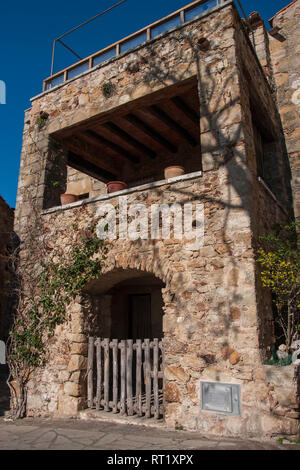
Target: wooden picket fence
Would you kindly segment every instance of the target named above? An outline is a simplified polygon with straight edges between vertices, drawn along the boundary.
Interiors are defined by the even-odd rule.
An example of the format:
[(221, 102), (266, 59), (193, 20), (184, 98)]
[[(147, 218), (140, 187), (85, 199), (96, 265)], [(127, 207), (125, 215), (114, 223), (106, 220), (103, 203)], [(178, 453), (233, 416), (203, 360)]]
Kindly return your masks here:
[(132, 339), (123, 340), (89, 337), (87, 386), (88, 396), (88, 408), (102, 409), (131, 416), (135, 414), (148, 418), (153, 417), (158, 418), (162, 416), (164, 412), (163, 396), (164, 380), (163, 368), (164, 364), (164, 355), (162, 342), (156, 338), (151, 341), (147, 339), (137, 339), (134, 343)]

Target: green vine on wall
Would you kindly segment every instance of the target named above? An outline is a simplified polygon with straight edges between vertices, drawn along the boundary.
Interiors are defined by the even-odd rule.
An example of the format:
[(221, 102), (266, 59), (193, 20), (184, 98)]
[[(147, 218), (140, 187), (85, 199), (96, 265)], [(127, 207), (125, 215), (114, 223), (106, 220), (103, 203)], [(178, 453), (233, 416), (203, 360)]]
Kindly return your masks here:
[(19, 311), (15, 318), (14, 324), (10, 333), (9, 348), (9, 365), (11, 376), (16, 387), (9, 383), (14, 399), (13, 413), (15, 419), (24, 416), (26, 404), (26, 385), (32, 371), (38, 367), (45, 365), (47, 354), (47, 345), (57, 326), (63, 324), (67, 316), (67, 308), (77, 295), (81, 294), (87, 282), (100, 276), (107, 252), (105, 242), (96, 236), (96, 222), (85, 229), (79, 229), (77, 223), (73, 223), (72, 229), (76, 235), (76, 242), (69, 247), (62, 256), (54, 256), (48, 261), (40, 261), (40, 269), (35, 281), (35, 295), (28, 297), (24, 294), (23, 313)]
[(38, 129), (40, 130), (44, 127), (45, 127), (47, 121), (49, 116), (48, 113), (42, 111), (41, 113), (40, 111), (40, 115), (37, 121)]
[[(36, 367), (44, 364), (46, 342), (53, 334), (56, 327), (65, 321), (67, 307), (76, 296), (81, 293), (88, 280), (98, 278), (101, 272), (102, 261), (93, 257), (103, 246), (103, 241), (96, 236), (94, 224), (80, 235), (78, 244), (72, 248), (67, 259), (60, 259), (56, 262), (41, 263), (42, 269), (38, 279), (37, 286), (40, 293), (37, 298), (29, 300), (30, 304), (28, 312), (30, 325), (27, 320), (25, 330), (21, 317), (17, 318), (13, 329), (10, 333), (14, 347), (11, 352), (10, 359), (21, 361), (24, 365)], [(104, 251), (101, 258), (105, 259)]]
[[(278, 347), (284, 339), (287, 352), (292, 352), (291, 347), (292, 342), (298, 339), (300, 334), (300, 263), (299, 232), (300, 224), (293, 222), (288, 225), (278, 224), (273, 228), (273, 233), (266, 235), (260, 237), (261, 246), (257, 251), (257, 261), (260, 265), (262, 286), (268, 289), (273, 296), (273, 301), (275, 308), (274, 315), (274, 319), (278, 327), (279, 335), (276, 339)], [(283, 360), (279, 361), (279, 365), (288, 365), (291, 361), (291, 354)], [(273, 365), (278, 358), (275, 353), (269, 363)]]
[(104, 97), (107, 98), (111, 97), (113, 94), (115, 90), (115, 86), (112, 82), (108, 81), (110, 82), (104, 82), (102, 85), (102, 92)]

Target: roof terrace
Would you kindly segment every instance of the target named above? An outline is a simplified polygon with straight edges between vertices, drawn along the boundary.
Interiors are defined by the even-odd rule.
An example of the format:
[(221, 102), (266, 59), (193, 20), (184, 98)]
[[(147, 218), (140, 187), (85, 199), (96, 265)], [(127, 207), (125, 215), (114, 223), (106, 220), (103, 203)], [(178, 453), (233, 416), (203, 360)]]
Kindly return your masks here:
[(118, 57), (139, 46), (144, 44), (177, 27), (197, 18), (227, 2), (224, 0), (197, 0), (161, 19), (101, 50), (52, 75), (43, 81), (43, 91), (47, 91), (66, 82), (107, 62)]

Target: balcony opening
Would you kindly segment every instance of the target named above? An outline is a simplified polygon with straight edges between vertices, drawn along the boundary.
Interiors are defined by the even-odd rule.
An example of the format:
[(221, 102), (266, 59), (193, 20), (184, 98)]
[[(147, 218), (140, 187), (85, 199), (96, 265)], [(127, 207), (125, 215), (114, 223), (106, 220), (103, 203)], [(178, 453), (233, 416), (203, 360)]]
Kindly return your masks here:
[(278, 118), (268, 104), (268, 97), (264, 98), (259, 89), (254, 76), (242, 57), (242, 86), (245, 92), (248, 96), (246, 106), (249, 110), (247, 113), (247, 124), (251, 130), (251, 145), (249, 165), (257, 178), (262, 181), (278, 200), (285, 204), (286, 191), (285, 188), (283, 162), (284, 161), (282, 145)]
[[(165, 179), (164, 169), (169, 166), (183, 166), (185, 174), (201, 171), (200, 127), (199, 122), (199, 103), (197, 81), (193, 79), (166, 88), (160, 91), (118, 107), (108, 113), (100, 114), (71, 128), (62, 129), (51, 136), (61, 150), (61, 163), (65, 168), (60, 171), (61, 181), (57, 185), (60, 191), (76, 195), (80, 199), (97, 197), (107, 192), (107, 183), (111, 181), (123, 181), (128, 189)], [(52, 199), (47, 208), (60, 204), (56, 196), (56, 202)], [(48, 177), (49, 182), (55, 178), (50, 175), (54, 170), (52, 164)]]
[(268, 116), (265, 116), (262, 109), (255, 106), (252, 100), (250, 104), (252, 123), (256, 160), (257, 176), (264, 178), (262, 179), (268, 178), (268, 173), (267, 171), (270, 145), (271, 147), (275, 139), (268, 123), (270, 124), (270, 120)]

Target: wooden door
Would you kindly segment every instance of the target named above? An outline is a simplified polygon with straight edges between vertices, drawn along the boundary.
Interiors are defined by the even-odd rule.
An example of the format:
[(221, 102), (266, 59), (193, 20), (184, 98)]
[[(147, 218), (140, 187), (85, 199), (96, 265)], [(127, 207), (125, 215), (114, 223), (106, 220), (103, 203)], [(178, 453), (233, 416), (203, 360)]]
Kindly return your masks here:
[(152, 338), (152, 329), (151, 306), (151, 294), (134, 294), (129, 296), (129, 338), (134, 340), (139, 339)]

